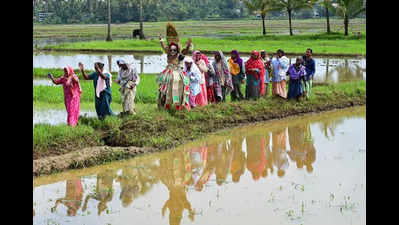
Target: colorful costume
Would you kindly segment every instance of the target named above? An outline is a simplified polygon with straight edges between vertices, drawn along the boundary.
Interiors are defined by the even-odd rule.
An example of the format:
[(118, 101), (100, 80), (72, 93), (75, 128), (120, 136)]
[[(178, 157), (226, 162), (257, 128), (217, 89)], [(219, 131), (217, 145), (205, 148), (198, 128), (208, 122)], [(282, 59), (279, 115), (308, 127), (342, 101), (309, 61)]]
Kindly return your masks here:
[[(159, 108), (171, 109), (172, 106), (177, 110), (181, 110), (185, 108), (190, 111), (189, 98), (190, 91), (189, 86), (190, 80), (183, 71), (182, 66), (182, 61), (184, 56), (180, 54), (180, 47), (178, 43), (179, 39), (174, 26), (168, 22), (167, 29), (167, 36), (168, 46), (164, 47), (162, 40), (161, 42), (163, 49), (167, 54), (167, 60), (168, 64), (166, 68), (159, 74), (157, 78), (157, 82), (159, 86), (158, 105)], [(171, 50), (172, 45), (177, 47), (177, 51), (174, 55)], [(184, 49), (181, 53), (186, 53), (189, 49)]]

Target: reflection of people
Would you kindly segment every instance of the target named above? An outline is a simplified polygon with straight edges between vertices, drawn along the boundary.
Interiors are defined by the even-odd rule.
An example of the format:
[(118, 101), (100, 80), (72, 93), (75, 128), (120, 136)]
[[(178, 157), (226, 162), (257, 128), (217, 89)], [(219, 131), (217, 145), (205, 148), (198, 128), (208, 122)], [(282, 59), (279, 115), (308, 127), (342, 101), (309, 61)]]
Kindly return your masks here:
[(162, 48), (167, 55), (167, 67), (161, 72), (157, 78), (157, 82), (159, 86), (158, 105), (159, 108), (164, 108), (168, 110), (174, 108), (177, 110), (181, 110), (185, 108), (190, 111), (189, 98), (190, 91), (189, 88), (189, 79), (182, 70), (182, 66), (181, 63), (184, 57), (191, 45), (191, 38), (187, 43), (186, 49), (181, 50), (179, 42), (179, 38), (175, 28), (172, 24), (168, 23), (167, 26), (167, 39), (168, 45), (164, 47), (164, 43), (161, 34), (160, 37), (160, 43)]
[(97, 176), (96, 192), (88, 195), (86, 196), (84, 204), (82, 209), (84, 212), (87, 208), (88, 200), (91, 198), (95, 199), (99, 201), (98, 206), (98, 215), (100, 215), (107, 207), (107, 203), (112, 200), (114, 191), (113, 188), (113, 180), (115, 176), (114, 171), (104, 171), (106, 172), (99, 173)]
[(119, 181), (121, 187), (120, 198), (122, 202), (122, 206), (125, 207), (129, 206), (138, 195), (143, 186), (141, 181), (139, 179), (139, 173), (138, 169), (127, 167), (122, 169), (122, 174), (117, 179), (117, 181)]
[(265, 168), (266, 163), (265, 152), (262, 145), (262, 140), (260, 136), (255, 135), (251, 135), (246, 138), (247, 146), (247, 169), (251, 172), (252, 176), (252, 177), (255, 181), (259, 179), (261, 175)]
[(305, 159), (305, 164), (307, 172), (311, 173), (313, 170), (313, 166), (311, 165), (315, 162), (316, 158), (316, 150), (313, 144), (313, 140), (310, 127), (310, 126), (309, 122), (306, 126), (305, 133), (305, 141), (304, 145)]
[(70, 216), (75, 216), (82, 203), (83, 193), (84, 192), (80, 178), (72, 180), (67, 180), (66, 183), (66, 193), (64, 198), (57, 199), (55, 203), (55, 205), (51, 210), (53, 213), (56, 209), (60, 202), (61, 203), (67, 207), (67, 215)]
[(245, 170), (245, 162), (246, 164), (245, 152), (242, 151), (242, 147), (243, 139), (242, 137), (237, 137), (232, 140), (231, 146), (233, 153), (232, 161), (231, 166), (230, 172), (232, 176), (232, 181), (236, 183), (239, 182), (241, 176), (244, 174)]
[(217, 152), (217, 161), (215, 173), (216, 175), (216, 184), (220, 186), (226, 180), (229, 173), (232, 160), (233, 152), (233, 151), (230, 147), (229, 141), (224, 141), (218, 145)]
[[(165, 203), (162, 209), (162, 216), (164, 216), (167, 208), (169, 211), (169, 221), (170, 225), (180, 225), (184, 210), (187, 209), (189, 212), (189, 217), (192, 221), (194, 218), (194, 212), (191, 207), (191, 205), (187, 198), (186, 194), (185, 187), (187, 181), (191, 180), (191, 174), (186, 169), (186, 165), (190, 164), (189, 161), (189, 153), (187, 150), (186, 154), (180, 151), (172, 152), (167, 158), (160, 158), (159, 174), (161, 182), (168, 188), (169, 192), (169, 199)], [(191, 166), (187, 166), (191, 171)]]
[(277, 174), (279, 177), (283, 177), (285, 175), (285, 171), (288, 167), (288, 159), (286, 153), (286, 128), (282, 128), (277, 130), (272, 131), (272, 152), (273, 156), (274, 164), (277, 168)]
[(122, 103), (123, 110), (122, 114), (136, 114), (134, 102), (137, 86), (139, 84), (140, 78), (135, 67), (131, 64), (126, 63), (124, 60), (117, 60), (117, 65), (118, 65), (120, 69), (118, 72), (118, 76), (116, 80), (117, 83), (120, 84), (120, 91)]
[(87, 80), (93, 80), (94, 87), (95, 91), (95, 108), (99, 119), (103, 119), (109, 115), (114, 115), (111, 109), (112, 95), (111, 85), (112, 83), (112, 74), (104, 69), (104, 64), (100, 62), (96, 62), (94, 65), (95, 72), (94, 72), (89, 75), (86, 74), (84, 70), (84, 65), (81, 63), (79, 63), (79, 67), (82, 73), (83, 77)]
[(266, 177), (268, 174), (268, 170), (270, 170), (270, 173), (273, 173), (273, 158), (272, 153), (270, 149), (270, 137), (269, 133), (266, 133), (264, 137), (262, 137), (262, 148), (264, 149), (265, 153), (265, 157), (266, 163), (264, 171), (262, 173), (262, 177)]
[(216, 147), (215, 145), (211, 145), (207, 147), (206, 154), (206, 159), (204, 164), (204, 168), (198, 180), (195, 184), (195, 189), (198, 191), (202, 191), (203, 189), (204, 184), (208, 182), (211, 175), (215, 172), (216, 168), (217, 161), (216, 152)]
[(303, 166), (307, 166), (306, 167), (307, 172), (311, 173), (313, 170), (312, 162), (313, 164), (315, 160), (315, 155), (316, 151), (314, 146), (309, 123), (298, 126), (288, 127), (289, 141), (291, 150), (288, 153), (291, 160), (296, 161), (297, 168), (303, 168)]
[(69, 126), (76, 126), (78, 122), (79, 115), (80, 109), (80, 99), (82, 91), (79, 81), (78, 77), (70, 66), (64, 67), (64, 75), (56, 80), (50, 73), (49, 77), (54, 84), (62, 84), (64, 92), (64, 101), (67, 112), (67, 122)]
[(292, 126), (288, 127), (288, 135), (290, 147), (290, 152), (289, 150), (288, 154), (291, 160), (296, 162), (297, 168), (303, 168), (303, 167), (305, 160), (304, 144), (305, 140), (305, 127), (302, 125), (298, 125), (296, 126)]

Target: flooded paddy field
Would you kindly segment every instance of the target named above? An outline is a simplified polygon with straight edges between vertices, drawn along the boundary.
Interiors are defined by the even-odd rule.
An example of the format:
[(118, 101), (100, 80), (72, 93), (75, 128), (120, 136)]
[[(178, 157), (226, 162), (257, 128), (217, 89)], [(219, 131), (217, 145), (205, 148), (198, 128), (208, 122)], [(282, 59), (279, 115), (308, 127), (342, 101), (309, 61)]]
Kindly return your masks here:
[(140, 156), (135, 158), (94, 167), (34, 178), (33, 209), (33, 224), (163, 224), (167, 225), (182, 224), (350, 224), (366, 224), (366, 127), (365, 106), (323, 113), (290, 118), (229, 129), (168, 151)]
[[(91, 69), (96, 61), (101, 61), (105, 63), (105, 66), (109, 71), (114, 72), (119, 71), (115, 60), (122, 59), (133, 64), (139, 73), (159, 73), (167, 66), (166, 54), (150, 54), (138, 53), (134, 54), (94, 53), (82, 53), (60, 52), (35, 52), (33, 56), (33, 66), (36, 68), (62, 68), (69, 65), (75, 69), (78, 69), (78, 63), (82, 62), (86, 67)], [(366, 61), (365, 57), (314, 57), (316, 64), (316, 73), (314, 77), (314, 82), (330, 82), (335, 83), (356, 80), (366, 80)], [(242, 57), (244, 61), (248, 60), (249, 56), (244, 54)], [(291, 63), (294, 63), (296, 57), (290, 56)], [(213, 62), (213, 55), (208, 54), (208, 58)]]

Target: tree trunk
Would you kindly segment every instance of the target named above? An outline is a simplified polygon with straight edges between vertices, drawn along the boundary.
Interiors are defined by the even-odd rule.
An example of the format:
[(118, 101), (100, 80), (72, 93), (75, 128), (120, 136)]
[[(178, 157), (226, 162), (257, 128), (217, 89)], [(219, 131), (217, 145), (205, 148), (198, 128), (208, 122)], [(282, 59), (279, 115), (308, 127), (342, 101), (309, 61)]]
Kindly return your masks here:
[(291, 10), (288, 10), (289, 22), (290, 36), (294, 35), (293, 34), (292, 30), (291, 17)]
[(91, 1), (92, 0), (87, 0), (87, 9), (90, 14), (91, 10), (91, 3), (90, 5)]
[(326, 12), (327, 26), (327, 33), (330, 34), (331, 30), (330, 29), (329, 14), (328, 8), (326, 5)]
[(325, 82), (328, 82), (329, 70), (329, 58), (327, 58), (326, 67), (326, 73)]
[(265, 22), (265, 15), (262, 15), (263, 31), (263, 35), (266, 35)]
[(108, 34), (106, 40), (107, 41), (112, 41), (111, 34), (111, 13), (110, 0), (107, 1), (108, 5)]
[(143, 11), (142, 0), (139, 0), (139, 13), (140, 29), (140, 39), (145, 39), (144, 33), (143, 30)]
[(348, 36), (348, 26), (349, 20), (347, 14), (345, 14), (344, 19), (345, 34), (343, 35)]
[(108, 55), (107, 57), (108, 59), (109, 71), (111, 74), (112, 70), (112, 55)]

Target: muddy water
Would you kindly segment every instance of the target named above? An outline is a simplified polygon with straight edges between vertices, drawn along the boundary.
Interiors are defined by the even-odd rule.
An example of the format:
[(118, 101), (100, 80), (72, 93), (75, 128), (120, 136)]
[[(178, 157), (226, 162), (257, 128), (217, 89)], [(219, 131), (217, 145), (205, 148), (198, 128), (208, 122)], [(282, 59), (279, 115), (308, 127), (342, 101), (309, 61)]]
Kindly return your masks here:
[[(118, 68), (116, 64), (116, 59), (123, 59), (133, 64), (140, 73), (160, 73), (166, 66), (166, 54), (140, 54), (138, 53), (133, 55), (119, 54), (110, 54), (98, 53), (94, 54), (80, 53), (73, 53), (59, 52), (55, 53), (43, 52), (36, 52), (33, 56), (33, 67), (52, 68), (62, 68), (66, 65), (71, 65), (74, 69), (78, 69), (78, 62), (82, 62), (88, 68), (92, 68), (95, 61), (103, 61), (105, 64), (107, 69), (111, 71), (118, 71)], [(364, 57), (354, 58), (341, 57), (337, 58), (325, 57), (314, 57), (316, 64), (315, 82), (332, 82), (336, 83), (345, 81), (366, 79), (366, 60)], [(291, 63), (294, 63), (296, 57), (290, 57)], [(244, 61), (248, 60), (248, 56), (242, 56)]]
[(168, 225), (183, 224), (332, 224), (365, 224), (366, 190), (366, 134), (365, 107), (357, 107), (344, 110), (257, 124), (228, 130), (166, 152), (141, 156), (128, 160), (34, 179), (33, 218), (34, 224), (162, 224)]

